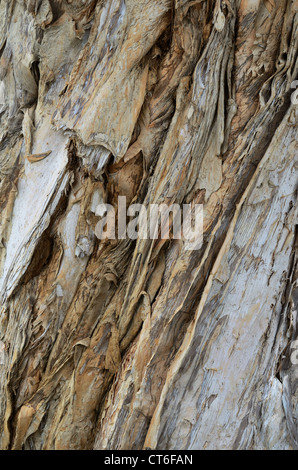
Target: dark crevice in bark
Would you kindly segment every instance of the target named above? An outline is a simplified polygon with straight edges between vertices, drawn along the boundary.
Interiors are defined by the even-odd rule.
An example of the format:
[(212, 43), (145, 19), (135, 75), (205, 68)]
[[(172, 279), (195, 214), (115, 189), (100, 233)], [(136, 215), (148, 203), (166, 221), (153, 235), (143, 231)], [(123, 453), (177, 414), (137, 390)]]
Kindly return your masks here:
[(31, 281), (35, 277), (41, 274), (42, 270), (47, 266), (51, 259), (53, 251), (53, 240), (50, 235), (50, 229), (47, 229), (42, 236), (36, 246), (33, 256), (29, 265), (26, 271), (20, 281), (20, 285), (24, 285)]

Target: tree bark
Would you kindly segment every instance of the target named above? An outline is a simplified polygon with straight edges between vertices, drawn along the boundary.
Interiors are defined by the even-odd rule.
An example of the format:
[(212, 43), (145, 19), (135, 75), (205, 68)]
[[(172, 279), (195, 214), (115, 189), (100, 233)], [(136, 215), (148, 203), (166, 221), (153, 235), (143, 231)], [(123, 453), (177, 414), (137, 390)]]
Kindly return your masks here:
[[(297, 334), (298, 271), (297, 266), (297, 101), (293, 82), (297, 79), (298, 1), (278, 0), (0, 0), (0, 156), (0, 284), (2, 304), (0, 316), (0, 449), (298, 449), (298, 381), (295, 345)], [(97, 204), (108, 203), (117, 208), (118, 195), (127, 197), (127, 204), (204, 204), (204, 240), (200, 250), (187, 250), (184, 240), (97, 239)]]

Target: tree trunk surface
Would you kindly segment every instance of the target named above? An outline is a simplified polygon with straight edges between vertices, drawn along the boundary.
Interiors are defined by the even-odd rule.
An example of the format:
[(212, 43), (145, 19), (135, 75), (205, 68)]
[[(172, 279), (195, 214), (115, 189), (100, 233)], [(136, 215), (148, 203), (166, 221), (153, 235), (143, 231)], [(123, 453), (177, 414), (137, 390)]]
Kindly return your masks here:
[[(298, 0), (0, 0), (0, 278), (1, 300), (0, 327), (0, 449), (298, 449), (298, 355), (294, 347), (297, 336), (298, 269), (297, 264), (297, 124), (298, 112), (295, 85), (297, 78)], [(184, 239), (99, 239), (96, 235), (98, 204), (109, 203), (117, 210), (118, 196), (125, 196), (128, 204), (203, 204), (203, 243), (199, 250), (188, 250)]]

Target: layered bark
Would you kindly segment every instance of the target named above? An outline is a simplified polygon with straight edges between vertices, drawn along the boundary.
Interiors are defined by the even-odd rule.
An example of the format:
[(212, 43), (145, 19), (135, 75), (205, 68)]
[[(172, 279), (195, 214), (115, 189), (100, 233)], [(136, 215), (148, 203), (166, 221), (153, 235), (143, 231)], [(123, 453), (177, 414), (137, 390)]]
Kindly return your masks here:
[[(1, 209), (0, 262), (2, 308), (0, 315), (0, 449), (297, 449), (297, 365), (291, 359), (297, 332), (297, 105), (293, 99), (293, 83), (297, 76), (297, 1), (253, 0), (116, 0), (106, 1), (2, 0), (0, 4), (1, 37), (0, 104), (0, 205)], [(204, 243), (200, 250), (187, 250), (183, 240), (98, 240), (95, 234), (97, 205), (105, 201), (116, 207), (119, 194), (129, 203), (204, 204)]]

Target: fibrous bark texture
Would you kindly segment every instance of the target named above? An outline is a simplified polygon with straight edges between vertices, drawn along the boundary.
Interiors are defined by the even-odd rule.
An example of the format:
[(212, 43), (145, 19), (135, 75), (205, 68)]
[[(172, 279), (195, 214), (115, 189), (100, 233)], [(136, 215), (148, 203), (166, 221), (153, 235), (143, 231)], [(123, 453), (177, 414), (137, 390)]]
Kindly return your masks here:
[[(297, 193), (297, 98), (293, 83), (297, 78), (298, 12), (296, 0), (0, 0), (0, 281), (1, 299), (0, 326), (0, 449), (298, 449), (298, 361), (293, 360), (293, 346), (297, 337), (298, 268)], [(127, 204), (203, 204), (204, 222), (203, 244), (199, 250), (187, 250), (183, 240), (149, 239), (99, 240), (95, 234), (98, 204), (107, 202), (117, 208), (118, 195), (127, 197)]]

